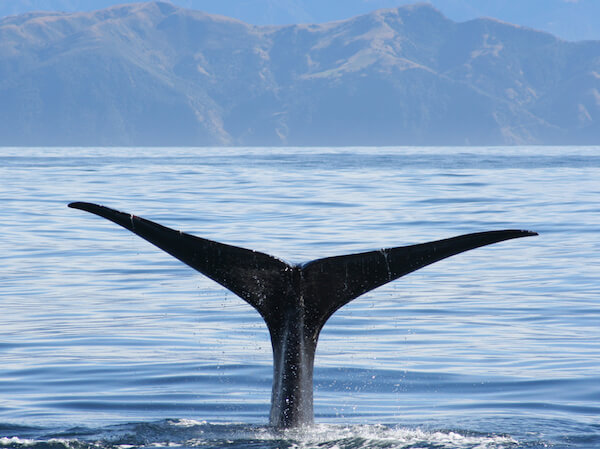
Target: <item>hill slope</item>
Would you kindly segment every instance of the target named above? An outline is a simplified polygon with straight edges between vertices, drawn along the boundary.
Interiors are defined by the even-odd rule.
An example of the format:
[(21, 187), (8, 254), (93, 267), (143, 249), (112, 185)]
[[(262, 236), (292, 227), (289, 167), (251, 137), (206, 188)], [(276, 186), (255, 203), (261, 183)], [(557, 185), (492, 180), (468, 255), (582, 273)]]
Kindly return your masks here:
[(147, 3), (119, 6), (95, 12), (27, 14), (0, 20), (0, 145), (385, 145), (567, 143), (575, 144), (600, 143), (600, 42), (567, 43), (550, 35), (494, 21), (481, 19), (456, 24), (428, 5), (418, 5), (378, 11), (348, 20), (318, 25), (259, 27), (162, 3)]

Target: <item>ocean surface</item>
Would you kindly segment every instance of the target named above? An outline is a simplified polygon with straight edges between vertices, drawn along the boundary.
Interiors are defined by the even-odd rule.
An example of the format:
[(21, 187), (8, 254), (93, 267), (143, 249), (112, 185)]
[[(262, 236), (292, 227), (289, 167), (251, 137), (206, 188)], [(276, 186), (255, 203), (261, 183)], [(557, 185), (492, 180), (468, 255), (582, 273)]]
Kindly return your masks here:
[[(600, 147), (323, 148), (0, 148), (0, 448), (129, 448), (148, 447), (262, 448), (600, 448)], [(72, 201), (96, 202), (204, 237), (265, 252), (292, 262), (440, 239), (464, 233), (510, 228), (538, 231), (539, 236), (507, 241), (461, 254), (427, 267), (366, 294), (339, 310), (323, 328), (315, 362), (315, 427), (278, 432), (268, 427), (272, 370), (271, 347), (266, 327), (257, 313), (241, 299), (131, 233), (99, 217), (66, 207)]]

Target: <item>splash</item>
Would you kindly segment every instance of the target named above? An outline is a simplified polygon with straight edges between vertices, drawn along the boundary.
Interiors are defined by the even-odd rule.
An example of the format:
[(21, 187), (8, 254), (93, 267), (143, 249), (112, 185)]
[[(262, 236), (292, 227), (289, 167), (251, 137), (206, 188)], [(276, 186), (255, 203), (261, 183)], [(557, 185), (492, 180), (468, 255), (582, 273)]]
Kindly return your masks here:
[(325, 448), (330, 449), (370, 449), (374, 448), (395, 449), (505, 449), (518, 447), (519, 442), (510, 436), (490, 434), (481, 434), (452, 430), (428, 430), (397, 426), (375, 425), (360, 425), (344, 426), (324, 424), (290, 429), (276, 430), (271, 427), (236, 424), (215, 424), (187, 419), (162, 421), (157, 423), (136, 423), (98, 429), (94, 432), (89, 429), (81, 430), (79, 436), (72, 431), (70, 436), (41, 439), (10, 437), (0, 438), (0, 448), (23, 449), (119, 449), (146, 448), (213, 448), (244, 449), (257, 447), (269, 449), (281, 448), (294, 449)]
[(475, 449), (492, 449), (509, 448), (517, 446), (517, 441), (509, 436), (495, 435), (482, 435), (465, 433), (454, 431), (429, 431), (417, 428), (392, 427), (383, 425), (358, 425), (348, 426), (316, 425), (308, 428), (298, 429), (291, 429), (280, 432), (266, 432), (265, 439), (283, 437), (291, 443), (290, 448), (306, 449), (313, 448), (349, 449), (386, 448), (393, 449), (398, 448)]

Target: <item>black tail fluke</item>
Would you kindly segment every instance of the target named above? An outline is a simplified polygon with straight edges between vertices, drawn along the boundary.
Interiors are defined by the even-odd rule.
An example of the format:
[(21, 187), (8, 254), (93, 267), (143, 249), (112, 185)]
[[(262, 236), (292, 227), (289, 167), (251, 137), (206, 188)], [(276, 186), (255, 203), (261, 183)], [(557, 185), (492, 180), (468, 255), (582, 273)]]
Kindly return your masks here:
[(330, 316), (338, 309), (358, 296), (418, 269), (461, 252), (509, 239), (537, 235), (528, 231), (508, 230), (477, 233), (421, 244), (320, 259), (301, 265), (290, 265), (270, 255), (201, 238), (168, 228), (148, 220), (91, 203), (77, 202), (68, 206), (99, 215), (135, 233), (230, 290), (255, 307), (265, 320), (270, 332), (274, 356), (273, 391), (271, 409), (271, 424), (278, 427), (289, 427), (312, 423), (313, 417), (313, 398), (312, 393), (314, 357), (320, 330)]
[(502, 230), (469, 234), (422, 244), (384, 249), (369, 252), (318, 259), (305, 264), (302, 268), (306, 300), (313, 302), (312, 306), (324, 320), (322, 324), (338, 309), (360, 295), (405, 275), (435, 262), (466, 251), (510, 239), (538, 235), (534, 232), (517, 230)]
[(217, 282), (236, 294), (253, 306), (265, 317), (272, 305), (269, 299), (279, 297), (286, 293), (289, 283), (287, 278), (291, 276), (291, 267), (283, 261), (266, 254), (201, 238), (165, 227), (149, 220), (99, 205), (83, 202), (69, 203), (70, 207), (90, 212), (105, 218), (131, 231), (203, 274)]
[(85, 202), (73, 202), (68, 207), (84, 210), (105, 218), (131, 231), (227, 288), (255, 307), (268, 322), (273, 310), (279, 308), (278, 300), (301, 295), (305, 304), (317, 326), (321, 327), (334, 312), (358, 296), (425, 266), (446, 258), (469, 250), (510, 239), (538, 235), (534, 232), (518, 230), (505, 230), (474, 233), (422, 244), (384, 249), (369, 252), (318, 259), (299, 266), (292, 266), (275, 257), (259, 252), (198, 237), (165, 227), (149, 220), (102, 206)]

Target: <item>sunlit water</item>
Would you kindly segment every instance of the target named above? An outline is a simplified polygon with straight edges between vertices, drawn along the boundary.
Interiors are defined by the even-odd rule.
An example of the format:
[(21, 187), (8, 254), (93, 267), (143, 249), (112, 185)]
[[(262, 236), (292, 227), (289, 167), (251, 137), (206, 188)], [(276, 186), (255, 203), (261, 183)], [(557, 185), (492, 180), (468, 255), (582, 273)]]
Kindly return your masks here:
[[(600, 447), (600, 148), (519, 147), (515, 148), (242, 148), (236, 149), (0, 148), (0, 354), (0, 448), (164, 447), (481, 448)], [(365, 250), (423, 242), (469, 232), (509, 228), (536, 230), (540, 237), (513, 240), (468, 252), (424, 268), (355, 300), (336, 313), (322, 331), (315, 364), (315, 428), (278, 432), (267, 427), (272, 373), (271, 347), (266, 329), (257, 313), (240, 299), (134, 235), (101, 218), (65, 206), (72, 201), (99, 202), (204, 237), (263, 251), (293, 262)]]

